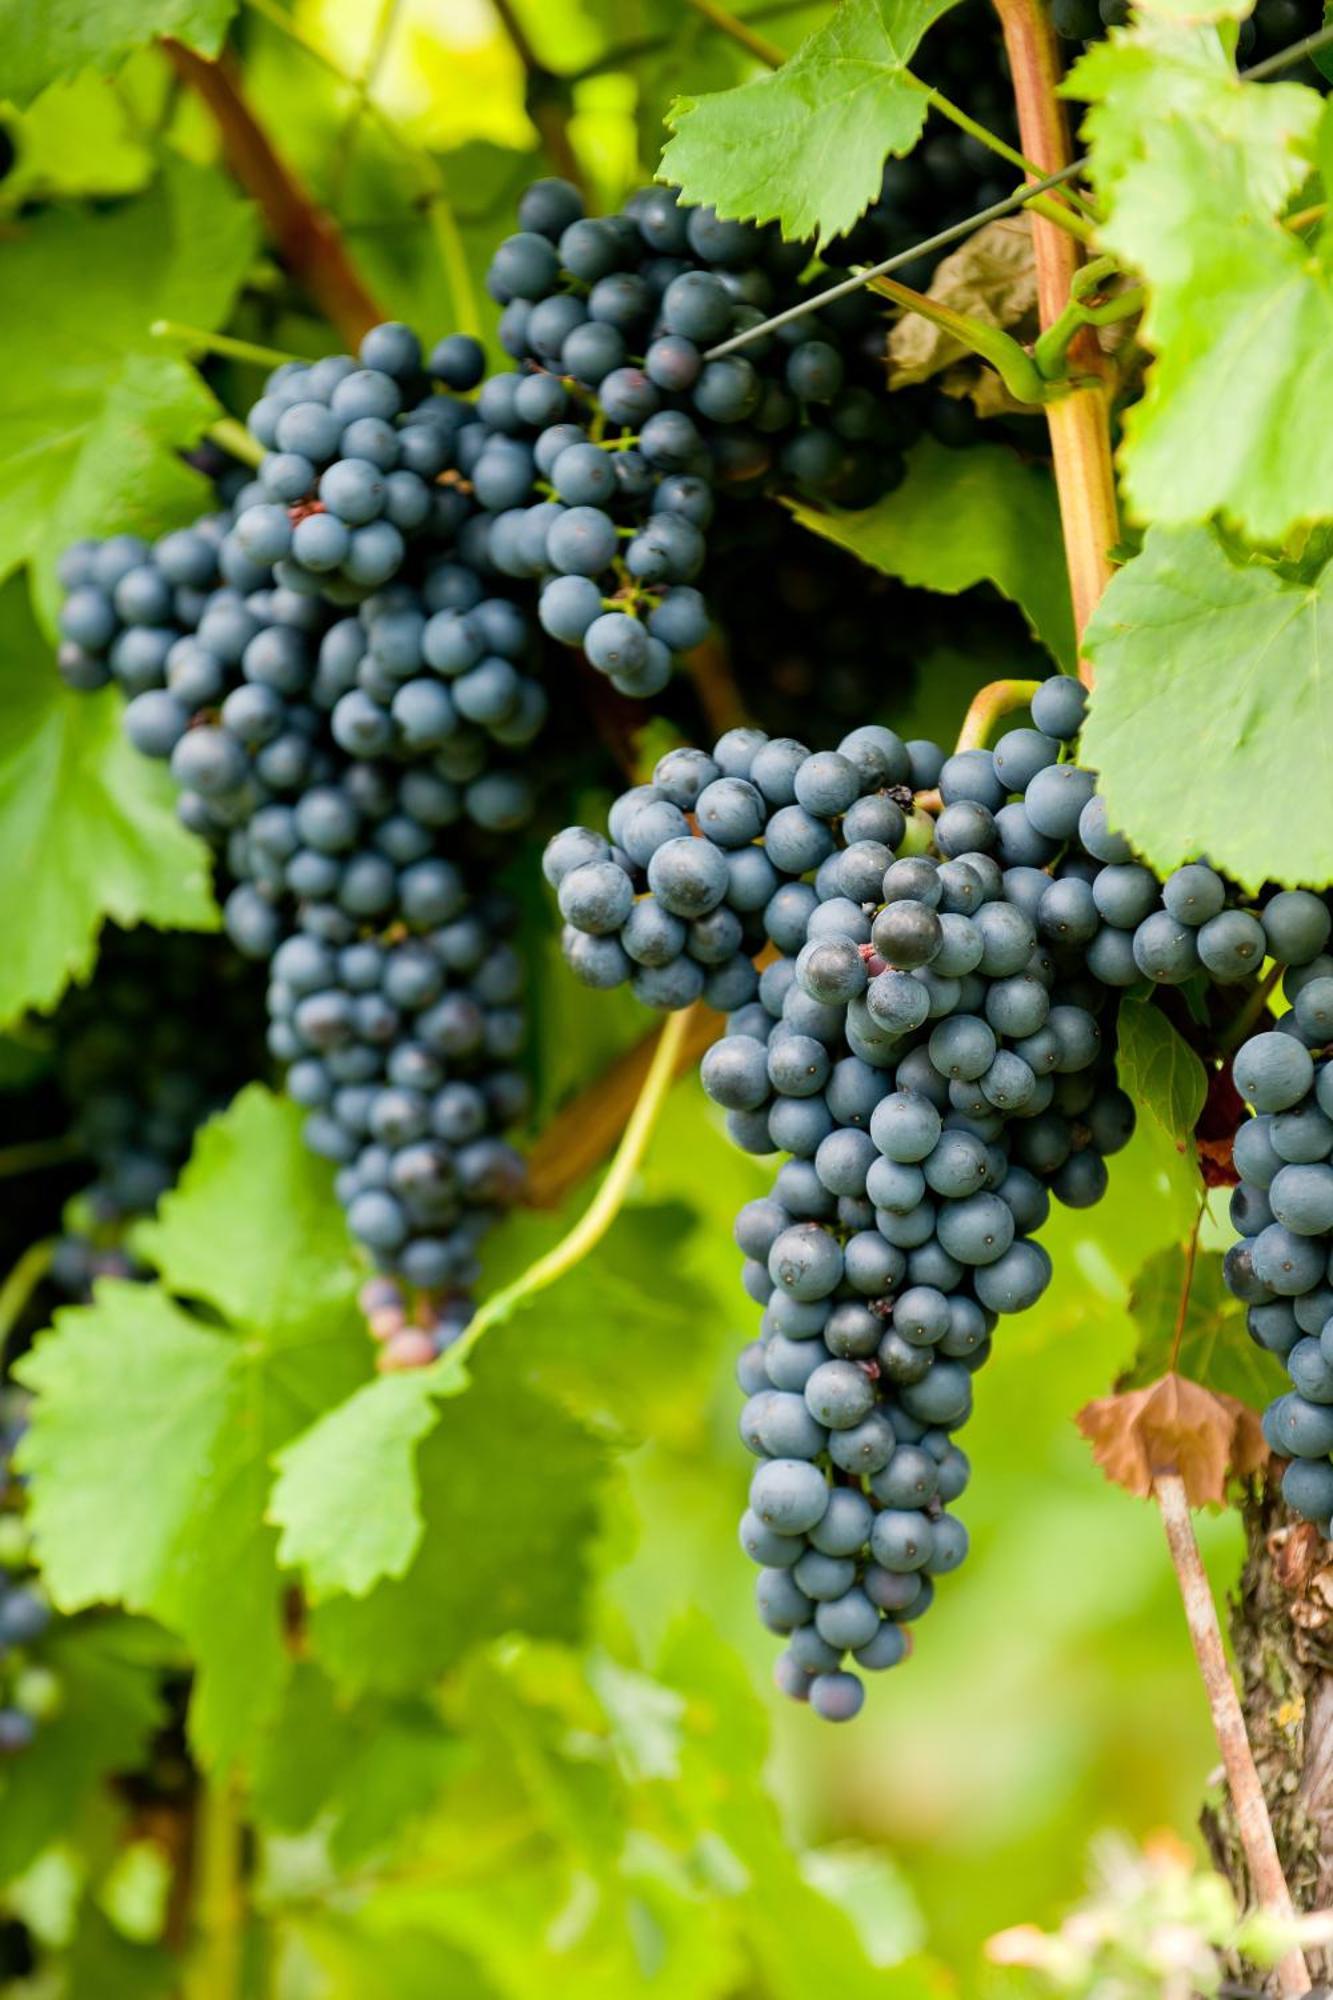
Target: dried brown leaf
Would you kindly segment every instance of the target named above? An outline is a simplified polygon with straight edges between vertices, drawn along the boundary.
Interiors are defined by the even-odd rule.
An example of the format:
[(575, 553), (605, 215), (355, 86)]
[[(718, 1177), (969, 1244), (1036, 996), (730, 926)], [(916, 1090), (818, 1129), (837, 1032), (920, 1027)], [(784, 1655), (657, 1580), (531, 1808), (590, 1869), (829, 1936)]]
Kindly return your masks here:
[(1108, 1478), (1140, 1497), (1147, 1497), (1158, 1474), (1174, 1472), (1181, 1477), (1191, 1506), (1223, 1504), (1228, 1478), (1250, 1476), (1266, 1462), (1268, 1455), (1257, 1414), (1235, 1399), (1170, 1372), (1147, 1387), (1091, 1402), (1077, 1415), (1078, 1428), (1092, 1445), (1094, 1458)]
[[(1030, 221), (1026, 216), (1010, 216), (983, 227), (936, 267), (927, 295), (990, 326), (1028, 337), (1036, 333), (1036, 287)], [(950, 333), (913, 313), (907, 313), (893, 326), (888, 345), (890, 388), (922, 382), (944, 371), (970, 351)]]

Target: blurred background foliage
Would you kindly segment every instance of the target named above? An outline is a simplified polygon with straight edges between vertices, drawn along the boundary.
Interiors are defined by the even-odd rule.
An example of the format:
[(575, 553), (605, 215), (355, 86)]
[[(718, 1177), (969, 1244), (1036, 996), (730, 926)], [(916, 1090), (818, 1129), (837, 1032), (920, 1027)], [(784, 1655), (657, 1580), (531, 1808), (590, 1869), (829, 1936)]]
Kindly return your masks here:
[[(1110, 1197), (1094, 1211), (1057, 1215), (1045, 1236), (1060, 1275), (1045, 1301), (1007, 1329), (979, 1386), (966, 1514), (975, 1556), (942, 1593), (909, 1667), (879, 1685), (855, 1729), (834, 1732), (769, 1687), (773, 1643), (751, 1615), (752, 1574), (734, 1534), (747, 1468), (735, 1437), (734, 1357), (759, 1316), (739, 1288), (730, 1219), (764, 1181), (764, 1168), (732, 1152), (699, 1089), (676, 1088), (629, 1207), (596, 1262), (567, 1278), (542, 1309), (541, 1382), (612, 1446), (587, 1649), (512, 1640), (471, 1658), (446, 1689), (447, 1736), (425, 1728), (409, 1702), (338, 1720), (344, 1795), (295, 1799), (290, 1771), (261, 1774), (282, 1802), (262, 1857), (261, 1906), (273, 1917), (274, 1990), (288, 1995), (622, 2000), (633, 1993), (858, 1996), (982, 1990), (1009, 1975), (983, 1968), (982, 1941), (1019, 1921), (1048, 1926), (1081, 1890), (1093, 1835), (1192, 1829), (1216, 1756), (1156, 1513), (1105, 1484), (1071, 1422), (1082, 1402), (1104, 1392), (1134, 1351), (1126, 1288), (1143, 1261), (1191, 1227), (1189, 1183), (1165, 1138), (1146, 1128), (1115, 1164)], [(336, 216), (368, 281), (391, 311), (430, 333), (495, 323), (481, 276), (524, 182), (551, 167), (534, 119), (543, 92), (568, 106), (569, 132), (604, 207), (652, 173), (670, 98), (739, 81), (756, 67), (684, 0), (521, 0), (519, 22), (548, 77), (527, 74), (492, 0), (247, 0), (236, 37), (245, 91), (284, 154)], [(161, 140), (205, 164), (216, 160), (216, 132), (155, 52), (137, 53), (114, 80), (79, 76), (7, 118), (18, 151), (0, 205), (135, 195), (156, 174)], [(587, 995), (561, 975), (554, 941), (535, 995), (543, 1102), (554, 1105), (644, 1028), (624, 996)], [(886, 686), (882, 711), (902, 733), (952, 736), (970, 691), (1015, 662), (1011, 625), (997, 618), (988, 650), (923, 658), (908, 699)], [(81, 1930), (91, 1993), (153, 1992), (152, 1954), (106, 1984), (128, 1937), (153, 1935), (153, 1867), (129, 1849), (101, 1877), (95, 1893), (115, 1921)], [(10, 1896), (45, 1936), (69, 1935), (90, 1876), (58, 1852), (31, 1869)], [(569, 1217), (527, 1217), (497, 1238), (487, 1283), (518, 1272)], [(1232, 1515), (1198, 1525), (1219, 1590), (1236, 1573), (1240, 1526)], [(749, 11), (788, 50), (829, 10), (777, 3)], [(326, 327), (291, 310), (264, 334), (307, 353), (336, 344)], [(368, 1864), (405, 1825), (413, 1831), (388, 1864)], [(300, 1759), (298, 1721), (273, 1758)]]

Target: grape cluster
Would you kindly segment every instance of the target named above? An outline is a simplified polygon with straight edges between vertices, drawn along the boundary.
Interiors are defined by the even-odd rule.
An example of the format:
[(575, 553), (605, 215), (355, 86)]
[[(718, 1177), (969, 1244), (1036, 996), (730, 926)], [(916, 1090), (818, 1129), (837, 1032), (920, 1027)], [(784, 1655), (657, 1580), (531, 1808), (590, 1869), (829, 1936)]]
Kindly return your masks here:
[[(928, 1608), (935, 1578), (963, 1560), (967, 1535), (948, 1507), (964, 1489), (968, 1462), (951, 1437), (971, 1411), (971, 1375), (987, 1356), (998, 1315), (1030, 1307), (1049, 1281), (1050, 1261), (1035, 1239), (1054, 1195), (1071, 1206), (1092, 1205), (1106, 1189), (1105, 1158), (1129, 1139), (1133, 1109), (1114, 1083), (1108, 986), (1084, 971), (1084, 939), (1065, 925), (1066, 885), (1098, 870), (1075, 837), (1092, 782), (1067, 758), (1084, 706), (1078, 683), (1056, 678), (1035, 699), (1036, 729), (1010, 733), (1004, 749), (952, 755), (873, 725), (853, 731), (830, 753), (748, 729), (728, 732), (710, 754), (679, 748), (611, 809), (610, 839), (572, 827), (549, 843), (544, 864), (565, 921), (564, 949), (576, 973), (595, 987), (628, 982), (648, 1004), (676, 1008), (702, 997), (729, 1012), (726, 1034), (704, 1055), (703, 1081), (739, 1147), (758, 1154), (788, 1153), (769, 1196), (747, 1206), (736, 1222), (747, 1292), (765, 1311), (759, 1338), (741, 1356), (744, 1441), (759, 1457), (741, 1542), (759, 1565), (759, 1616), (789, 1639), (778, 1682), (832, 1720), (855, 1714), (863, 1695), (857, 1668), (889, 1668), (908, 1651), (903, 1625)], [(1030, 793), (1038, 769), (1062, 771), (1060, 836), (1037, 866), (1004, 866), (998, 829), (1007, 791)], [(937, 787), (942, 804), (927, 813), (917, 796)]]
[[(63, 562), (61, 670), (73, 686), (122, 685), (127, 735), (143, 753), (170, 760), (184, 823), (215, 841), (232, 885), (225, 904), (226, 930), (241, 953), (268, 963), (268, 1044), (303, 1107), (312, 1148), (334, 1161), (352, 1232), (386, 1279), (372, 1293), (371, 1319), (391, 1366), (424, 1359), (463, 1324), (479, 1236), (521, 1187), (521, 1161), (499, 1135), (526, 1113), (527, 1085), (516, 1063), (524, 1033), (512, 907), (489, 888), (497, 843), (527, 822), (535, 797), (520, 760), (546, 720), (539, 633), (484, 558), (485, 515), (455, 461), (468, 434), (490, 435), (471, 405), (432, 385), (476, 383), (482, 351), (469, 339), (444, 340), (425, 367), (409, 329), (387, 325), (369, 333), (358, 357), (276, 370), (250, 420), (267, 449), (257, 478), (231, 492), (227, 506), (150, 547), (129, 535), (73, 548)], [(335, 565), (310, 532), (313, 522), (335, 523), (351, 537)], [(402, 1286), (427, 1295), (413, 1308)]]
[(12, 1465), (13, 1456), (26, 1426), (25, 1401), (17, 1391), (0, 1390), (0, 1758), (16, 1755), (30, 1746), (41, 1724), (57, 1714), (62, 1697), (58, 1675), (41, 1659), (41, 1641), (51, 1622), (51, 1610), (34, 1570), (24, 1507), (23, 1486)]
[(1246, 1305), (1249, 1330), (1258, 1344), (1283, 1359), (1293, 1387), (1266, 1411), (1263, 1431), (1272, 1450), (1289, 1461), (1283, 1476), (1284, 1499), (1328, 1535), (1333, 1507), (1333, 1179), (1333, 958), (1324, 953), (1331, 921), (1324, 901), (1310, 897), (1313, 910), (1299, 909), (1301, 925), (1284, 984), (1291, 1007), (1273, 1026), (1249, 1038), (1234, 1057), (1235, 1086), (1255, 1111), (1234, 1134), (1234, 1163), (1240, 1178), (1232, 1196), (1231, 1218), (1240, 1235), (1224, 1260), (1231, 1291)]
[(879, 394), (882, 319), (872, 300), (853, 297), (756, 340), (741, 353), (708, 361), (707, 349), (802, 296), (807, 249), (750, 224), (720, 220), (709, 208), (684, 208), (670, 187), (642, 189), (617, 216), (588, 218), (574, 189), (546, 180), (528, 189), (519, 205), (520, 230), (499, 246), (489, 271), (490, 290), (503, 306), (499, 338), (516, 365), (483, 383), (476, 404), (486, 433), (469, 435), (464, 470), (489, 513), (488, 557), (503, 574), (538, 582), (540, 622), (553, 637), (574, 646), (622, 692), (639, 698), (661, 691), (673, 659), (705, 638), (709, 616), (695, 583), (704, 571), (716, 492), (753, 496), (780, 486), (850, 505), (867, 504), (901, 476), (899, 413)]

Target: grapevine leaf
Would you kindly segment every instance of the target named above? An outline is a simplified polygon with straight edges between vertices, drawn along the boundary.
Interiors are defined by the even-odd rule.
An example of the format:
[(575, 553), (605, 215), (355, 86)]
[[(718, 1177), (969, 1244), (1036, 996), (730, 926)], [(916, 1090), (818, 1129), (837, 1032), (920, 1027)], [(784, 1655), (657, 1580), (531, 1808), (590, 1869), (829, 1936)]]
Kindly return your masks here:
[[(276, 1565), (276, 1535), (265, 1523), (273, 1452), (364, 1379), (367, 1344), (347, 1268), (342, 1297), (327, 1286), (312, 1298), (277, 1287), (262, 1317), (223, 1318), (229, 1300), (248, 1296), (209, 1276), (207, 1257), (188, 1249), (190, 1237), (215, 1237), (220, 1215), (258, 1271), (304, 1257), (301, 1237), (321, 1189), (329, 1200), (327, 1170), (294, 1143), (300, 1114), (255, 1086), (237, 1101), (235, 1146), (211, 1134), (188, 1167), (158, 1241), (181, 1265), (164, 1269), (164, 1282), (208, 1299), (217, 1316), (206, 1320), (178, 1304), (162, 1285), (103, 1284), (92, 1306), (62, 1312), (16, 1371), (37, 1393), (31, 1427), (21, 1446), (24, 1468), (34, 1475), (31, 1517), (42, 1564), (55, 1600), (64, 1610), (113, 1601), (155, 1617), (187, 1642), (200, 1669), (190, 1724), (197, 1749), (207, 1761), (229, 1762), (255, 1741), (280, 1696), (287, 1667), (283, 1635), (285, 1583)], [(286, 1166), (284, 1173), (250, 1171), (266, 1150)]]
[(152, 534), (200, 513), (210, 504), (208, 482), (179, 458), (219, 413), (215, 401), (194, 371), (150, 335), (150, 325), (160, 317), (212, 328), (225, 318), (253, 251), (254, 217), (218, 173), (183, 164), (172, 165), (142, 198), (108, 210), (52, 207), (35, 218), (6, 249), (6, 284), (26, 308), (7, 341), (7, 365), (0, 381), (0, 577), (25, 561), (37, 567), (39, 604), (49, 617), (55, 605), (54, 564), (62, 548), (81, 535), (129, 531)]
[(954, 451), (927, 437), (912, 449), (904, 482), (865, 511), (825, 513), (800, 503), (793, 510), (800, 523), (885, 573), (897, 576), (910, 585), (952, 595), (988, 581), (1019, 606), (1033, 631), (1062, 665), (1072, 666), (1076, 649), (1056, 496), (1047, 470), (1022, 460), (1005, 446), (984, 442)]
[(174, 36), (209, 56), (217, 55), (235, 8), (235, 0), (95, 0), (0, 0), (0, 70), (7, 98), (24, 105), (52, 81), (91, 66), (105, 73), (114, 70), (131, 51), (160, 36)]
[(1180, 1144), (1188, 1143), (1204, 1106), (1208, 1086), (1203, 1064), (1159, 1007), (1149, 999), (1127, 998), (1121, 1005), (1118, 1022), (1117, 1062), (1121, 1084), (1132, 1098), (1152, 1115), (1168, 1136)]
[(1157, 1251), (1142, 1267), (1131, 1285), (1130, 1308), (1139, 1340), (1131, 1368), (1117, 1385), (1119, 1390), (1143, 1388), (1172, 1368), (1192, 1381), (1261, 1410), (1287, 1385), (1277, 1359), (1250, 1340), (1245, 1321), (1245, 1307), (1226, 1289), (1220, 1252), (1198, 1251), (1191, 1276), (1183, 1323), (1177, 1342), (1177, 1323), (1186, 1277), (1186, 1252), (1177, 1245)]
[(0, 204), (10, 214), (40, 199), (125, 195), (139, 192), (152, 177), (156, 165), (147, 137), (135, 120), (120, 90), (89, 72), (49, 86), (24, 113), (6, 118), (18, 159), (0, 184)]
[(467, 1371), (447, 1354), (430, 1368), (380, 1377), (333, 1410), (280, 1453), (269, 1518), (281, 1529), (280, 1558), (286, 1567), (302, 1570), (309, 1593), (316, 1598), (341, 1592), (363, 1597), (380, 1579), (404, 1576), (419, 1548), (423, 1527), (416, 1469), (417, 1447), (436, 1423), (436, 1399), (456, 1395), (469, 1385)]
[(42, 1850), (66, 1833), (108, 1772), (133, 1767), (141, 1758), (151, 1736), (164, 1720), (160, 1672), (129, 1640), (132, 1629), (123, 1618), (101, 1617), (87, 1621), (56, 1621), (42, 1642), (41, 1661), (57, 1675), (62, 1697), (59, 1712), (41, 1726), (29, 1750), (0, 1767), (0, 1883), (14, 1880)]
[(346, 1686), (407, 1694), (458, 1661), (470, 1647), (513, 1631), (565, 1641), (581, 1633), (600, 1489), (607, 1467), (607, 1448), (551, 1401), (515, 1380), (517, 1349), (502, 1330), (476, 1352), (473, 1383), (466, 1397), (448, 1400), (416, 1457), (424, 1533), (404, 1575), (383, 1580), (366, 1597), (338, 1597), (315, 1607), (310, 1625), (325, 1666)]
[(77, 695), (64, 687), (32, 622), (25, 591), (16, 579), (0, 593), (0, 846), (7, 862), (0, 880), (0, 925), (7, 942), (0, 959), (0, 1021), (11, 1022), (26, 1010), (50, 1008), (70, 979), (87, 977), (95, 958), (97, 934), (104, 917), (128, 926), (144, 920), (167, 927), (213, 929), (218, 924), (207, 851), (176, 821), (171, 783), (164, 769), (140, 757), (123, 739), (120, 694)]
[(677, 99), (668, 117), (674, 134), (663, 152), (659, 177), (680, 185), (686, 202), (710, 204), (724, 217), (780, 222), (784, 236), (797, 241), (816, 236), (821, 244), (848, 229), (879, 192), (886, 156), (907, 154), (919, 138), (928, 105), (927, 93), (906, 68), (927, 29), (954, 4), (954, 0), (845, 0), (828, 21), (813, 32), (779, 70), (727, 91)]
[[(1333, 874), (1333, 794), (1327, 780), (1333, 729), (1333, 565), (1309, 583), (1290, 582), (1266, 565), (1234, 561), (1212, 531), (1153, 529), (1140, 553), (1113, 578), (1084, 637), (1098, 677), (1082, 742), (1084, 756), (1099, 772), (1111, 819), (1162, 874), (1203, 852), (1244, 887), (1256, 891), (1267, 879), (1295, 884), (1327, 881)], [(1300, 800), (1299, 812), (1274, 810), (1278, 798)]]
[(395, 1923), (376, 1922), (372, 1927), (350, 1915), (340, 1914), (327, 1900), (321, 1907), (303, 1911), (293, 1926), (301, 1942), (304, 1959), (320, 1973), (319, 1992), (329, 2000), (359, 2000), (372, 1991), (381, 2000), (506, 2000), (516, 1989), (501, 1990), (483, 1977), (474, 1959), (427, 1927), (424, 1914)]
[[(681, 1205), (662, 1203), (626, 1212), (598, 1253), (549, 1291), (517, 1304), (507, 1351), (524, 1382), (556, 1400), (604, 1435), (623, 1434), (690, 1435), (703, 1387), (690, 1363), (707, 1363), (704, 1342), (711, 1301), (705, 1288), (684, 1267), (684, 1245), (694, 1232), (688, 1212)], [(382, 1578), (403, 1576), (418, 1550), (423, 1529), (415, 1468), (417, 1449), (437, 1420), (441, 1404), (470, 1387), (469, 1369), (449, 1352), (427, 1369), (382, 1376), (330, 1413), (280, 1454), (270, 1516), (282, 1529), (280, 1555), (284, 1565), (301, 1570), (311, 1596), (364, 1595)], [(518, 1275), (564, 1233), (565, 1220), (519, 1216), (512, 1221), (488, 1277), (499, 1287)], [(669, 1260), (677, 1276), (668, 1297), (644, 1289), (641, 1272), (652, 1258)], [(657, 1371), (644, 1366), (644, 1353), (667, 1351), (674, 1355), (668, 1392)]]
[(383, 1847), (428, 1808), (458, 1757), (458, 1747), (433, 1707), (423, 1700), (387, 1701), (373, 1696), (359, 1702), (343, 1701), (314, 1663), (303, 1662), (295, 1668), (276, 1722), (262, 1744), (255, 1773), (253, 1799), (260, 1822), (278, 1832), (301, 1835), (319, 1821), (329, 1838), (334, 1860), (343, 1867), (355, 1865)]
[(114, 1994), (117, 2000), (172, 2000), (179, 1992), (179, 1964), (161, 1942), (143, 1942), (127, 1936), (91, 1894), (86, 1894), (78, 1909), (76, 1930), (67, 1953), (61, 1957), (61, 1990), (64, 2000), (103, 2000), (103, 1996)]
[(1333, 513), (1333, 467), (1323, 445), (1333, 413), (1326, 358), (1333, 338), (1333, 288), (1328, 231), (1312, 245), (1282, 224), (1281, 213), (1314, 167), (1322, 98), (1302, 84), (1237, 85), (1233, 62), (1215, 30), (1147, 18), (1082, 59), (1067, 87), (1095, 104), (1087, 122), (1094, 184), (1108, 211), (1099, 238), (1147, 280), (1148, 296), (1140, 337), (1155, 356), (1143, 399), (1127, 412), (1123, 464), (1126, 497), (1139, 516), (1162, 523), (1200, 522), (1220, 511), (1256, 541), (1279, 542), (1294, 523)]
[(1191, 1506), (1222, 1505), (1228, 1478), (1249, 1476), (1264, 1464), (1269, 1454), (1256, 1413), (1230, 1396), (1207, 1388), (1173, 1372), (1148, 1386), (1094, 1401), (1077, 1414), (1077, 1426), (1092, 1446), (1094, 1458), (1109, 1480), (1141, 1498), (1150, 1495), (1155, 1477), (1167, 1471), (1179, 1473)]
[[(259, 1087), (243, 1090), (225, 1115), (213, 1119), (197, 1134), (189, 1174), (162, 1200), (156, 1218), (137, 1231), (135, 1248), (168, 1277), (174, 1291), (206, 1299), (230, 1320), (254, 1322), (303, 1318), (326, 1299), (336, 1308), (347, 1306), (358, 1282), (342, 1213), (332, 1197), (331, 1171), (313, 1162), (303, 1140), (299, 1116)], [(202, 1228), (198, 1186), (209, 1187), (212, 1228)], [(283, 1213), (282, 1233), (271, 1226), (273, 1212)]]

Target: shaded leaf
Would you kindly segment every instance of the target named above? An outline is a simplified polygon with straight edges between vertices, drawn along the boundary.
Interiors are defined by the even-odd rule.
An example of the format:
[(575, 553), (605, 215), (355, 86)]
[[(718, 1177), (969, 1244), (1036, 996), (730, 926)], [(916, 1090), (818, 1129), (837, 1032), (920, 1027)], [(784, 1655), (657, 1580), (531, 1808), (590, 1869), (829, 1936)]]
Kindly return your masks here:
[(1132, 997), (1121, 1002), (1117, 1023), (1117, 1066), (1121, 1085), (1132, 1098), (1152, 1115), (1168, 1135), (1182, 1145), (1188, 1143), (1200, 1116), (1207, 1094), (1207, 1076), (1202, 1062), (1153, 999)]
[(1116, 1387), (1121, 1390), (1145, 1387), (1171, 1369), (1197, 1383), (1261, 1410), (1287, 1386), (1279, 1361), (1252, 1341), (1246, 1326), (1246, 1308), (1226, 1289), (1220, 1252), (1200, 1250), (1195, 1260), (1178, 1345), (1177, 1326), (1186, 1275), (1186, 1250), (1178, 1245), (1159, 1251), (1144, 1264), (1131, 1286), (1130, 1307), (1138, 1338), (1134, 1361)]
[(1269, 1458), (1257, 1414), (1232, 1398), (1171, 1372), (1147, 1387), (1090, 1402), (1076, 1416), (1077, 1427), (1092, 1446), (1094, 1458), (1108, 1478), (1138, 1497), (1147, 1497), (1158, 1474), (1179, 1473), (1191, 1506), (1223, 1505), (1227, 1480), (1255, 1473)]
[[(1142, 550), (1111, 580), (1084, 637), (1098, 675), (1080, 748), (1086, 761), (1098, 769), (1111, 820), (1162, 875), (1202, 853), (1243, 887), (1255, 891), (1269, 880), (1294, 884), (1325, 882), (1333, 873), (1333, 788), (1327, 783), (1333, 719), (1333, 565), (1309, 583), (1293, 583), (1262, 563), (1234, 561), (1211, 530), (1150, 530)], [(1300, 811), (1278, 810), (1277, 801), (1300, 800)]]
[(141, 1761), (149, 1739), (165, 1718), (158, 1665), (127, 1641), (129, 1626), (122, 1617), (104, 1616), (89, 1620), (55, 1621), (42, 1643), (42, 1660), (58, 1677), (62, 1698), (59, 1712), (41, 1726), (30, 1749), (0, 1765), (0, 1882), (12, 1881), (49, 1845), (70, 1832), (89, 1799), (110, 1772), (132, 1768)]
[(792, 509), (800, 523), (880, 570), (918, 587), (953, 595), (987, 581), (1020, 606), (1032, 630), (1061, 664), (1072, 667), (1075, 654), (1072, 614), (1055, 489), (1047, 468), (1022, 460), (1006, 446), (985, 442), (953, 450), (925, 437), (908, 454), (908, 472), (902, 483), (867, 510), (825, 513), (799, 502)]
[(400, 1838), (430, 1806), (458, 1756), (458, 1746), (431, 1705), (422, 1700), (387, 1701), (373, 1697), (357, 1702), (341, 1701), (326, 1678), (312, 1662), (296, 1666), (274, 1726), (259, 1747), (252, 1797), (260, 1823), (277, 1831), (300, 1835), (318, 1824), (328, 1838), (333, 1859), (339, 1867), (353, 1866)]

